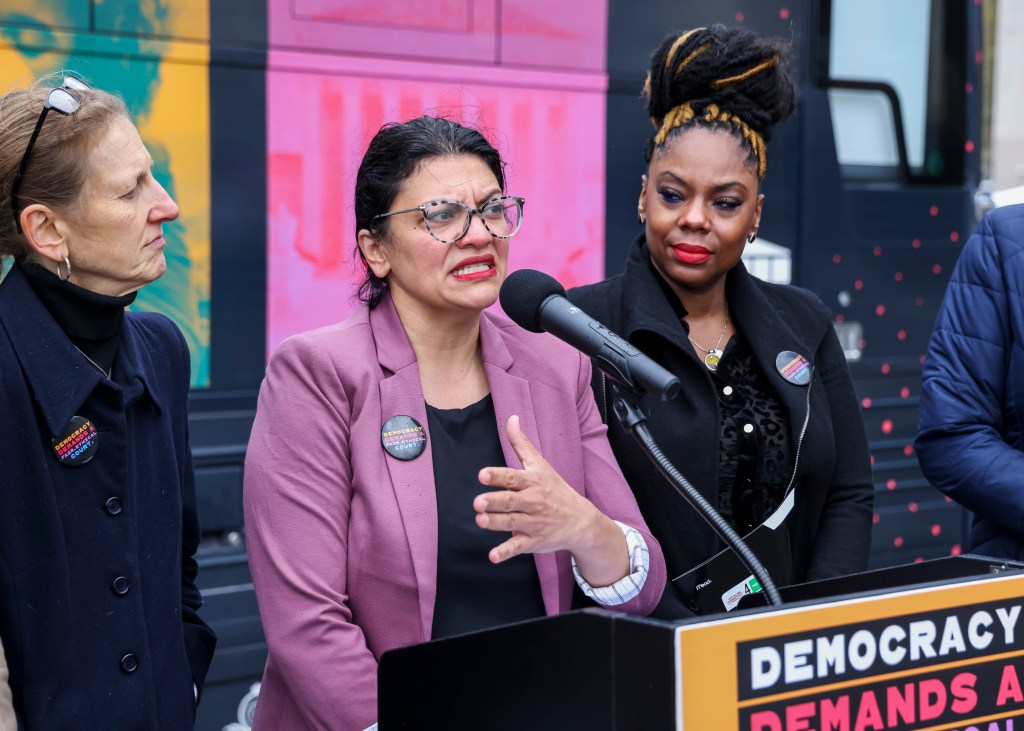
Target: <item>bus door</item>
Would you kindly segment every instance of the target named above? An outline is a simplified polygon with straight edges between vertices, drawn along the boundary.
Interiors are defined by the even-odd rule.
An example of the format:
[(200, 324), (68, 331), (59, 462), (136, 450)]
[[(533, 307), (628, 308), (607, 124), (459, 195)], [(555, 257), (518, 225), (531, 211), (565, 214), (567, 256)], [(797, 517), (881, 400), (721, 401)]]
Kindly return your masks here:
[(802, 60), (808, 79), (800, 109), (799, 231), (794, 259), (794, 283), (813, 289), (836, 312), (836, 326), (848, 358), (862, 406), (871, 449), (876, 493), (872, 565), (881, 566), (957, 554), (963, 537), (963, 512), (924, 480), (912, 448), (917, 422), (921, 367), (938, 306), (956, 258), (974, 226), (973, 198), (980, 175), (981, 88), (981, 3), (954, 0), (824, 0), (816, 6), (813, 33)]

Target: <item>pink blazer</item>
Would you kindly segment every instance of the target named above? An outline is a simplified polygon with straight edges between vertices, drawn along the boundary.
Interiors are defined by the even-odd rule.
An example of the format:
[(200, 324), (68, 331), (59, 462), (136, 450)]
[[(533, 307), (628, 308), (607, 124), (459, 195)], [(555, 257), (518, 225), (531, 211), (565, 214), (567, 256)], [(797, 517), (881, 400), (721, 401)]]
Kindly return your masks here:
[[(244, 499), (248, 554), (269, 651), (254, 726), (263, 731), (363, 729), (377, 720), (377, 662), (385, 650), (430, 640), (434, 604), (438, 537), (431, 449), (412, 461), (399, 461), (381, 448), (381, 426), (393, 415), (408, 415), (427, 426), (426, 408), (414, 352), (390, 298), (372, 311), (363, 308), (341, 323), (289, 338), (273, 354), (262, 386), (245, 464)], [(666, 582), (662, 551), (646, 526), (613, 457), (590, 391), (590, 360), (552, 337), (526, 332), (502, 316), (484, 312), (480, 324), (481, 349), (507, 465), (522, 467), (504, 434), (508, 416), (518, 414), (525, 433), (561, 476), (607, 515), (642, 531), (650, 551), (651, 571), (640, 595), (617, 609), (644, 615), (654, 609)], [(568, 552), (535, 555), (546, 612), (552, 614), (569, 611), (574, 585)]]

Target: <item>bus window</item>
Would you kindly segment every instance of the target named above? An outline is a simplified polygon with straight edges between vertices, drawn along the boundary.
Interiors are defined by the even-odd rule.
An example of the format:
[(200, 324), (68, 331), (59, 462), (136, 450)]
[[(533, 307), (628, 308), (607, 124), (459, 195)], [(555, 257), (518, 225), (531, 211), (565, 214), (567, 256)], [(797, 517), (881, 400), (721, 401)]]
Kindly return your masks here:
[(884, 91), (872, 89), (832, 88), (828, 92), (838, 159), (848, 177), (860, 176), (869, 178), (896, 177), (900, 169), (899, 139), (896, 132), (898, 126), (894, 118), (895, 108)]
[(964, 177), (961, 149), (965, 126), (963, 54), (949, 43), (964, 45), (962, 29), (966, 21), (964, 3), (960, 0), (831, 0), (825, 3), (821, 14), (822, 50), (818, 72), (819, 84), (828, 89), (837, 155), (846, 180), (889, 180), (904, 183), (956, 183)]

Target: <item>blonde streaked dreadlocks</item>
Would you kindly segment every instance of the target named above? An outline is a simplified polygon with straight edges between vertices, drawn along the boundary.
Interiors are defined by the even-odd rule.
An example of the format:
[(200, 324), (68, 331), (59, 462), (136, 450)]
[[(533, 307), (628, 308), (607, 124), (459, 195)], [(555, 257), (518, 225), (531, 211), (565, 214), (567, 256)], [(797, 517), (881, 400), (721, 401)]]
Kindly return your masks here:
[(649, 141), (646, 158), (649, 162), (655, 148), (663, 146), (674, 131), (692, 125), (727, 128), (745, 142), (756, 165), (758, 178), (763, 178), (766, 171), (766, 144), (770, 139), (772, 127), (791, 113), (795, 103), (795, 89), (788, 71), (788, 47), (784, 42), (759, 38), (748, 31), (717, 25), (707, 28), (697, 28), (666, 39), (654, 54), (643, 92), (656, 133)]

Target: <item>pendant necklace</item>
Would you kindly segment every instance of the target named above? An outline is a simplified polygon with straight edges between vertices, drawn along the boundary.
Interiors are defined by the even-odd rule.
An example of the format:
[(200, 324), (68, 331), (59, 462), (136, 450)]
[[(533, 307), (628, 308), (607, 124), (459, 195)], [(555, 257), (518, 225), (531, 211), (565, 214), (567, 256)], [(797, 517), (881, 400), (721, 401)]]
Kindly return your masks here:
[(75, 345), (76, 350), (97, 370), (109, 380), (111, 380), (112, 369), (108, 370), (104, 369), (91, 358), (83, 351)]
[(727, 331), (729, 323), (728, 310), (726, 305), (726, 319), (717, 342), (714, 347), (709, 349), (705, 348), (696, 342), (692, 337), (687, 336), (691, 343), (699, 350), (705, 354), (703, 361), (708, 370), (713, 372), (717, 371), (723, 352), (720, 348), (724, 337)]

